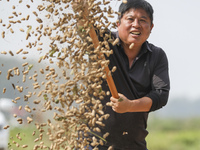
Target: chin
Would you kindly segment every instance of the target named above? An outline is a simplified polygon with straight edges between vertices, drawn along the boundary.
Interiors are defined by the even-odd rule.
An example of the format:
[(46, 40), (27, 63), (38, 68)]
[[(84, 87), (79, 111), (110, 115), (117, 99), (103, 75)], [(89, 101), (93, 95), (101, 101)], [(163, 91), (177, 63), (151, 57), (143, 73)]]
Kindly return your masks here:
[(131, 40), (127, 42), (129, 45), (133, 43), (136, 44), (138, 42), (134, 40)]

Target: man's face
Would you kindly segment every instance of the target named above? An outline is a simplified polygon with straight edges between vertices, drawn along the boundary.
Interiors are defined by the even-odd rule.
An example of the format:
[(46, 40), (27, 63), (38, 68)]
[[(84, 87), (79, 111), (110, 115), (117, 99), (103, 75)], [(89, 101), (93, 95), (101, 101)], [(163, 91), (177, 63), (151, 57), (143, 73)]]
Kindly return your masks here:
[(123, 43), (124, 44), (129, 45), (134, 42), (134, 46), (141, 46), (147, 39), (148, 38), (153, 27), (153, 25), (148, 15), (145, 10), (141, 9), (131, 9), (125, 13), (121, 19), (121, 22), (117, 24), (119, 36)]

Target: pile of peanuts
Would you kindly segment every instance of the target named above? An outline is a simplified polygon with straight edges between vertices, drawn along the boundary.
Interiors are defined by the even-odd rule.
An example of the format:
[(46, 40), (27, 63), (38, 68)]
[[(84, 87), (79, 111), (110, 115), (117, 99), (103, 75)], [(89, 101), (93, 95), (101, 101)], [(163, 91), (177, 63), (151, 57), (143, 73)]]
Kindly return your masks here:
[[(96, 146), (105, 144), (108, 133), (99, 138), (97, 132), (101, 132), (99, 126), (105, 126), (102, 121), (109, 118), (109, 114), (105, 114), (103, 110), (104, 107), (101, 102), (105, 95), (110, 95), (110, 91), (103, 91), (101, 84), (106, 78), (104, 67), (108, 65), (109, 61), (104, 59), (101, 54), (108, 56), (114, 52), (109, 48), (109, 43), (115, 45), (120, 39), (113, 39), (110, 34), (105, 33), (107, 29), (116, 28), (116, 22), (110, 23), (108, 18), (114, 18), (118, 13), (113, 11), (109, 5), (110, 1), (106, 1), (86, 0), (88, 7), (88, 15), (87, 20), (83, 18), (83, 5), (77, 5), (74, 12), (72, 6), (76, 3), (81, 3), (83, 0), (37, 0), (37, 2), (32, 0), (19, 0), (17, 6), (11, 4), (14, 2), (10, 0), (4, 1), (0, 0), (0, 4), (9, 2), (13, 10), (12, 15), (7, 14), (9, 20), (7, 24), (0, 17), (0, 25), (4, 30), (1, 34), (1, 38), (5, 39), (9, 36), (14, 36), (15, 32), (12, 28), (19, 24), (23, 24), (28, 21), (31, 17), (34, 18), (38, 25), (35, 30), (31, 24), (26, 24), (26, 29), (18, 28), (19, 31), (23, 33), (24, 37), (27, 41), (26, 48), (21, 48), (18, 50), (0, 50), (1, 55), (8, 54), (13, 57), (17, 55), (22, 55), (23, 60), (27, 59), (30, 49), (37, 51), (40, 55), (38, 60), (38, 64), (44, 61), (55, 65), (47, 65), (45, 69), (34, 66), (28, 62), (22, 64), (23, 70), (18, 66), (12, 68), (7, 71), (7, 81), (16, 76), (22, 76), (22, 82), (26, 82), (27, 79), (34, 81), (32, 90), (27, 93), (24, 93), (25, 86), (13, 85), (18, 92), (23, 93), (24, 97), (16, 97), (11, 100), (16, 104), (21, 100), (30, 101), (32, 96), (37, 97), (32, 101), (33, 105), (18, 106), (19, 111), (23, 109), (30, 115), (25, 119), (21, 118), (15, 114), (12, 114), (19, 124), (34, 124), (36, 129), (33, 133), (34, 137), (37, 129), (39, 134), (34, 141), (35, 145), (33, 148), (25, 144), (20, 144), (15, 141), (11, 142), (17, 147), (13, 148), (26, 148), (35, 150), (40, 149), (49, 149), (53, 150), (66, 149), (87, 149), (89, 144), (98, 149)], [(95, 26), (103, 40), (99, 42), (99, 46), (95, 48), (89, 33), (91, 26)], [(33, 117), (34, 112), (49, 112), (53, 112), (52, 119), (50, 115), (46, 122), (36, 122)], [(32, 14), (28, 14), (25, 18), (22, 12), (15, 12), (16, 8), (20, 5), (24, 5), (24, 9), (32, 10)], [(43, 37), (48, 37), (48, 50), (43, 48)], [(43, 138), (43, 134), (49, 138), (50, 144), (45, 145)], [(45, 80), (41, 82), (36, 78), (44, 76)], [(32, 5), (37, 3), (37, 10), (33, 10)], [(30, 70), (34, 68), (36, 70), (34, 74), (30, 74)], [(80, 26), (76, 23), (80, 21), (84, 23)], [(117, 67), (113, 67), (110, 73), (115, 71)], [(40, 110), (32, 106), (39, 105)], [(16, 137), (21, 140), (19, 132)], [(6, 88), (3, 88), (3, 93), (6, 93)], [(5, 130), (10, 126), (4, 126)]]

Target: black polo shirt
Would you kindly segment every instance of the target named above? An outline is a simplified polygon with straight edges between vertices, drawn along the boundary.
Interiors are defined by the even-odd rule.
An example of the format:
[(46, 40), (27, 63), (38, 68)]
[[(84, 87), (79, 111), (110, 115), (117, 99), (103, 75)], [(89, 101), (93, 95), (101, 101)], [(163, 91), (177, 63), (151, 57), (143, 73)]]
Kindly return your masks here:
[[(162, 49), (151, 44), (146, 41), (142, 46), (141, 50), (130, 68), (128, 58), (120, 42), (114, 46), (111, 43), (109, 48), (113, 50), (113, 54), (106, 58), (110, 60), (109, 68), (112, 69), (113, 65), (117, 67), (117, 69), (112, 75), (118, 92), (124, 94), (128, 99), (132, 100), (140, 98), (145, 96), (151, 98), (153, 103), (150, 111), (154, 111), (163, 107), (167, 103), (170, 86), (169, 80), (168, 69), (168, 61), (165, 53)], [(122, 149), (139, 150), (146, 150), (146, 145), (145, 138), (148, 133), (146, 129), (147, 125), (148, 112), (125, 113), (121, 114), (114, 112), (111, 107), (105, 106), (104, 113), (109, 113), (110, 117), (104, 122), (107, 125), (102, 129), (102, 133), (110, 132), (110, 134), (107, 139), (107, 145), (112, 145), (116, 148)], [(102, 85), (104, 91), (109, 90), (106, 81)], [(102, 102), (104, 105), (111, 99), (108, 95)], [(118, 32), (112, 33), (113, 38), (118, 38)]]

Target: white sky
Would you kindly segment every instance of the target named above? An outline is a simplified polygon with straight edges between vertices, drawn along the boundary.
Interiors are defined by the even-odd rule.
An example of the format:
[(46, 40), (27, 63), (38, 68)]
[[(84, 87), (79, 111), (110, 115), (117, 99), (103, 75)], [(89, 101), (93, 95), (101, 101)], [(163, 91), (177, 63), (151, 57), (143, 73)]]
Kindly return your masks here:
[[(169, 67), (171, 82), (171, 90), (170, 97), (184, 97), (192, 99), (200, 98), (200, 61), (199, 57), (200, 57), (199, 45), (200, 39), (200, 21), (199, 17), (200, 11), (200, 0), (190, 0), (192, 1), (184, 0), (146, 0), (151, 3), (154, 9), (154, 27), (150, 37), (148, 41), (164, 49), (168, 57), (169, 63)], [(0, 51), (13, 49), (13, 47), (20, 46), (18, 43), (13, 44), (16, 38), (12, 36), (10, 38), (4, 39), (0, 38)], [(5, 18), (7, 14), (11, 15), (8, 7), (13, 8), (8, 2), (4, 2), (0, 1), (0, 19)], [(111, 5), (114, 10), (118, 10), (118, 7), (120, 3), (116, 0), (112, 0)], [(1, 25), (0, 26), (0, 33), (4, 30)], [(11, 13), (13, 11), (11, 8)]]
[(190, 0), (192, 1), (184, 0), (148, 0), (154, 8), (155, 13), (154, 16), (155, 20), (154, 23), (155, 25), (150, 38), (149, 41), (163, 48), (167, 54), (169, 61), (170, 68), (171, 88), (171, 96), (184, 96), (192, 99), (200, 98), (200, 58), (199, 60), (200, 52), (200, 48), (199, 44), (200, 40), (200, 22), (199, 17), (200, 11), (199, 7), (200, 7), (200, 0)]
[[(148, 41), (164, 49), (168, 57), (169, 64), (169, 68), (171, 83), (171, 88), (170, 97), (183, 97), (188, 98), (192, 100), (195, 99), (200, 98), (200, 48), (199, 44), (200, 40), (200, 21), (199, 17), (200, 11), (200, 0), (190, 0), (192, 1), (184, 0), (146, 0), (154, 7), (154, 27)], [(116, 1), (112, 0), (114, 6), (119, 7), (116, 5)]]

